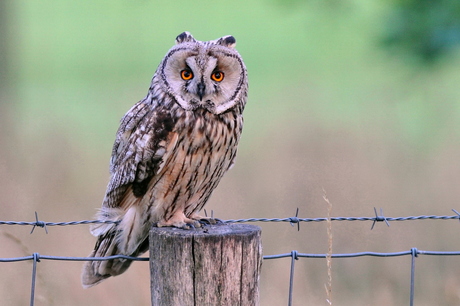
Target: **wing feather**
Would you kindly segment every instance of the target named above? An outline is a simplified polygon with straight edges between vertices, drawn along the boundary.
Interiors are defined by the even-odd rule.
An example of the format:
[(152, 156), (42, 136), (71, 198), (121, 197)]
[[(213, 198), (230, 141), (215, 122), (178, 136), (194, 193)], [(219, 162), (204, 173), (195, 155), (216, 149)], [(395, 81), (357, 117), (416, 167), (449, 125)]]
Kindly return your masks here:
[(113, 208), (120, 207), (123, 198), (127, 192), (132, 192), (137, 197), (141, 197), (146, 191), (149, 181), (154, 177), (162, 163), (167, 148), (169, 144), (170, 135), (174, 126), (174, 122), (169, 111), (163, 107), (140, 101), (130, 109), (122, 119), (113, 148), (110, 166), (111, 177), (102, 206), (103, 208)]

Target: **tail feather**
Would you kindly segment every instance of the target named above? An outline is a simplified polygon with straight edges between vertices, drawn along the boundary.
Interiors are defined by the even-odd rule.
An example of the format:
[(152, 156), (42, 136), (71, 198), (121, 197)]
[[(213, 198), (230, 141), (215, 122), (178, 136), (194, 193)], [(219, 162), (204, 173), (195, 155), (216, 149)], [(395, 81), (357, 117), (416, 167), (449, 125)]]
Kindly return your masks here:
[[(114, 260), (94, 261), (87, 261), (84, 265), (82, 273), (82, 284), (84, 288), (88, 288), (98, 284), (109, 277), (118, 275), (126, 271), (126, 269), (130, 266), (131, 262), (130, 260), (122, 259), (112, 259)], [(99, 237), (94, 250), (88, 257), (103, 257), (115, 255), (119, 253), (117, 248), (116, 235), (116, 231), (111, 231), (107, 234)]]
[[(81, 280), (83, 288), (89, 288), (112, 276), (116, 276), (123, 273), (128, 269), (132, 262), (132, 260), (120, 258), (120, 259), (89, 261), (84, 263)], [(124, 252), (120, 251), (118, 246), (119, 242), (119, 232), (113, 228), (107, 233), (101, 236), (99, 236), (94, 249), (88, 257), (104, 257), (121, 254), (135, 257), (147, 251), (149, 247), (148, 239), (148, 235), (138, 244), (137, 248), (127, 254), (123, 254)]]
[[(147, 251), (148, 249), (148, 232), (151, 224), (148, 218), (148, 214), (145, 214), (139, 205), (133, 205), (127, 211), (123, 213), (118, 209), (108, 209), (102, 212), (102, 219), (107, 218), (113, 220), (120, 220), (121, 222), (117, 224), (111, 223), (98, 224), (92, 227), (91, 231), (98, 239), (93, 251), (89, 257), (105, 257), (120, 254), (135, 257)], [(120, 259), (89, 261), (84, 264), (82, 275), (82, 283), (83, 287), (88, 288), (100, 283), (107, 278), (121, 274), (126, 271), (131, 264), (132, 260), (120, 258)]]

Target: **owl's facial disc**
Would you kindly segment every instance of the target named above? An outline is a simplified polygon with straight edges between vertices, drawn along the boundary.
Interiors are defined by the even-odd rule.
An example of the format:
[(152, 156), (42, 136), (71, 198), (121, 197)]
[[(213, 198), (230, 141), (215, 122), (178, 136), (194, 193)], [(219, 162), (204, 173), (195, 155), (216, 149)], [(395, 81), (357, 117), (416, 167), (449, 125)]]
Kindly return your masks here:
[(191, 111), (199, 108), (203, 108), (212, 113), (219, 114), (233, 107), (240, 102), (241, 94), (245, 94), (246, 90), (243, 85), (246, 81), (245, 67), (236, 51), (231, 48), (215, 44), (191, 43), (180, 43), (170, 50), (163, 63), (161, 69), (163, 80), (170, 94), (174, 96), (177, 102), (183, 109)]

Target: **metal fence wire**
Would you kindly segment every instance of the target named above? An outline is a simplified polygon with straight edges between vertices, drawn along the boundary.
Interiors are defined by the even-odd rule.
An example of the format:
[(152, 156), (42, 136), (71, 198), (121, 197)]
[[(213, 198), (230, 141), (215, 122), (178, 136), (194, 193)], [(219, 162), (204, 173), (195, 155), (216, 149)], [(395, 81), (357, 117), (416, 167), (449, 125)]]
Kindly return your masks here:
[[(414, 295), (415, 265), (416, 259), (419, 255), (436, 256), (460, 256), (460, 251), (451, 252), (437, 251), (428, 251), (411, 248), (410, 250), (398, 252), (364, 252), (337, 254), (314, 254), (300, 253), (295, 250), (287, 253), (263, 256), (263, 260), (270, 260), (284, 258), (291, 258), (289, 290), (288, 295), (288, 305), (292, 305), (295, 265), (296, 260), (300, 258), (351, 258), (367, 256), (376, 257), (390, 257), (411, 256), (410, 295), (410, 305), (412, 306), (414, 302)], [(428, 215), (401, 217), (384, 217), (382, 208), (378, 214), (376, 207), (374, 210), (375, 216), (371, 217), (341, 217), (321, 218), (299, 218), (297, 209), (295, 216), (286, 218), (254, 218), (242, 219), (222, 220), (224, 224), (237, 223), (262, 222), (287, 222), (294, 226), (300, 231), (300, 223), (305, 222), (346, 221), (372, 221), (371, 228), (372, 230), (377, 222), (385, 222), (387, 226), (390, 226), (390, 222), (399, 221), (424, 220), (460, 220), (460, 214), (456, 209), (451, 210), (456, 214), (451, 216)], [(103, 257), (71, 257), (42, 255), (38, 253), (33, 253), (32, 255), (22, 257), (0, 258), (0, 263), (16, 262), (29, 260), (33, 262), (32, 269), (30, 297), (30, 305), (33, 306), (35, 299), (35, 285), (37, 273), (37, 264), (42, 260), (69, 261), (103, 261), (122, 258), (134, 261), (148, 261), (149, 257), (133, 257), (122, 255), (118, 255)], [(64, 222), (46, 222), (39, 220), (37, 213), (35, 211), (35, 221), (30, 222), (18, 221), (0, 221), (0, 225), (9, 225), (32, 226), (31, 235), (37, 227), (43, 228), (48, 233), (48, 227), (53, 226), (64, 226), (107, 223), (118, 223), (113, 221), (88, 220)]]

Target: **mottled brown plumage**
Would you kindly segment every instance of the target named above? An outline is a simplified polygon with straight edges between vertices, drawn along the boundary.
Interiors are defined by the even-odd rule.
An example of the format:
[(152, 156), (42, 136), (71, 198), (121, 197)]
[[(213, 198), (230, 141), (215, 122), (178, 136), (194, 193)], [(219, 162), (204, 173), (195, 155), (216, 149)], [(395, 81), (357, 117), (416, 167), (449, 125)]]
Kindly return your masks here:
[[(148, 232), (152, 224), (185, 228), (199, 225), (197, 212), (201, 210), (224, 174), (234, 162), (243, 125), (242, 113), (247, 99), (247, 73), (243, 62), (235, 48), (235, 39), (231, 36), (226, 36), (214, 41), (203, 42), (197, 41), (185, 31), (176, 38), (176, 45), (170, 49), (157, 69), (147, 96), (132, 107), (122, 119), (113, 148), (110, 169), (111, 177), (98, 219), (121, 221), (117, 224), (98, 224), (92, 228), (92, 234), (99, 238), (90, 257), (100, 257), (118, 254), (136, 256), (148, 250)], [(123, 273), (132, 261), (118, 259), (107, 261), (90, 261), (85, 264), (82, 277), (83, 287), (90, 287), (109, 277)]]

